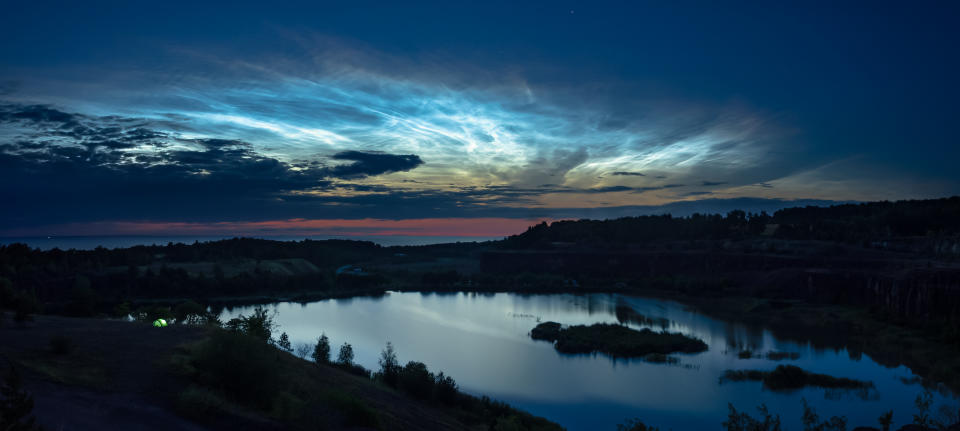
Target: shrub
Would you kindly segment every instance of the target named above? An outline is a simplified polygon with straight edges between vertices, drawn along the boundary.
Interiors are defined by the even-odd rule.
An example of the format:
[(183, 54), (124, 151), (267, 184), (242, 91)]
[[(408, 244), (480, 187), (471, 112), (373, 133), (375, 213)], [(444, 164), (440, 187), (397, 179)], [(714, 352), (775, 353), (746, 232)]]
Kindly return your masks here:
[(424, 363), (412, 361), (407, 363), (400, 372), (399, 377), (399, 385), (402, 390), (415, 398), (423, 400), (431, 398), (433, 393), (434, 377), (428, 370)]
[(241, 315), (240, 318), (243, 323), (242, 328), (244, 333), (251, 336), (264, 341), (270, 340), (272, 333), (276, 326), (273, 320), (274, 316), (269, 314), (264, 308), (257, 306), (249, 317)]
[(34, 405), (33, 397), (25, 390), (21, 386), (20, 376), (16, 369), (11, 365), (2, 385), (0, 385), (0, 429), (7, 430), (28, 431), (41, 430), (42, 428), (36, 424), (36, 419), (32, 413)]
[(878, 417), (878, 421), (882, 428), (882, 431), (889, 431), (893, 423), (893, 412), (894, 411), (890, 410)]
[(52, 353), (56, 355), (65, 355), (71, 352), (74, 346), (72, 340), (68, 337), (61, 334), (50, 336), (49, 342), (49, 346)]
[(781, 422), (779, 416), (771, 416), (766, 406), (764, 405), (759, 406), (758, 409), (763, 416), (763, 421), (756, 419), (745, 413), (737, 411), (732, 404), (728, 404), (729, 413), (727, 420), (722, 423), (723, 428), (727, 431), (781, 431)]
[(441, 403), (449, 406), (458, 403), (459, 393), (457, 385), (453, 378), (447, 375), (446, 377), (442, 371), (436, 376), (434, 391), (434, 399)]
[(275, 313), (272, 315), (260, 306), (256, 306), (252, 315), (248, 316), (241, 315), (228, 321), (224, 326), (227, 329), (232, 332), (248, 335), (257, 339), (267, 342), (271, 342), (271, 336), (276, 326), (274, 322)]
[(913, 416), (913, 423), (925, 428), (931, 426), (932, 422), (929, 413), (929, 411), (932, 405), (932, 394), (928, 391), (925, 390), (922, 394), (918, 395), (914, 402), (919, 412)]
[(229, 331), (217, 331), (196, 350), (192, 363), (197, 372), (196, 377), (201, 383), (218, 390), (228, 397), (240, 403), (268, 409), (278, 388), (278, 372), (275, 351), (261, 340), (255, 337)]
[(804, 398), (802, 400), (803, 412), (802, 419), (804, 426), (804, 431), (846, 431), (846, 417), (841, 417), (833, 416), (828, 420), (820, 422), (818, 416), (812, 407), (810, 407)]

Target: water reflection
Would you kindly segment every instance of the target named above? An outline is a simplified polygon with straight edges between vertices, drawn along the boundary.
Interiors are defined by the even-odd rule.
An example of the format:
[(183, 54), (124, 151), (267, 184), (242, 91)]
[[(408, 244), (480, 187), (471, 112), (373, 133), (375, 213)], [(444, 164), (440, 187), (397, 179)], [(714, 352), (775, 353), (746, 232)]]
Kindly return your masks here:
[[(922, 386), (904, 383), (914, 376), (904, 367), (886, 368), (854, 349), (775, 337), (769, 330), (709, 318), (671, 301), (614, 295), (541, 295), (453, 293), (392, 293), (382, 297), (327, 300), (306, 304), (276, 303), (277, 321), (293, 342), (313, 343), (323, 331), (334, 346), (351, 342), (358, 364), (377, 369), (377, 359), (387, 340), (395, 344), (400, 362), (416, 360), (454, 377), (464, 391), (489, 395), (556, 421), (572, 430), (612, 429), (627, 417), (638, 417), (663, 429), (717, 429), (727, 415), (727, 401), (748, 412), (762, 402), (782, 417), (788, 428), (799, 429), (800, 397), (806, 398), (822, 417), (845, 414), (853, 425), (871, 425), (883, 411), (892, 409), (902, 418), (912, 413), (912, 403)], [(700, 338), (710, 346), (707, 353), (679, 355), (680, 366), (611, 358), (605, 355), (559, 355), (549, 343), (530, 340), (529, 333), (539, 320), (566, 324), (623, 323), (634, 328), (666, 329)], [(862, 399), (810, 387), (783, 394), (767, 390), (755, 382), (718, 384), (719, 378), (726, 369), (772, 369), (779, 363), (790, 363), (812, 372), (875, 382), (876, 395)], [(222, 321), (242, 313), (249, 314), (252, 307), (223, 308)], [(797, 352), (800, 357), (771, 361), (764, 356), (769, 352)], [(737, 354), (746, 349), (757, 353), (756, 357), (741, 360)], [(949, 401), (949, 394), (939, 394), (937, 405)]]

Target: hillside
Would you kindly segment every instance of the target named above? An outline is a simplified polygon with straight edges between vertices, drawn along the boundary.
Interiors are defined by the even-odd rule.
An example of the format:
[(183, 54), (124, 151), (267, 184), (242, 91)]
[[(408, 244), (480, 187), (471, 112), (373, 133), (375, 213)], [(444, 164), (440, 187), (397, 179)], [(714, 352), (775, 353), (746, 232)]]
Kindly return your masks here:
[[(16, 366), (25, 379), (25, 387), (33, 396), (36, 404), (34, 412), (41, 425), (51, 430), (156, 429), (200, 430), (277, 429), (485, 430), (499, 421), (534, 424), (542, 429), (560, 429), (544, 420), (536, 419), (498, 403), (465, 396), (453, 405), (417, 400), (404, 393), (331, 365), (317, 365), (262, 343), (247, 345), (245, 356), (260, 357), (267, 361), (263, 370), (273, 381), (262, 381), (249, 374), (239, 385), (258, 385), (248, 389), (259, 394), (277, 392), (264, 406), (240, 393), (217, 387), (196, 370), (198, 351), (222, 330), (175, 324), (161, 329), (144, 323), (97, 319), (82, 319), (37, 315), (34, 320), (23, 325), (14, 325), (7, 319), (0, 329), (0, 356)], [(54, 337), (62, 337), (70, 346), (62, 349)], [(222, 361), (223, 367), (232, 362), (226, 356)], [(251, 365), (234, 361), (236, 366)]]

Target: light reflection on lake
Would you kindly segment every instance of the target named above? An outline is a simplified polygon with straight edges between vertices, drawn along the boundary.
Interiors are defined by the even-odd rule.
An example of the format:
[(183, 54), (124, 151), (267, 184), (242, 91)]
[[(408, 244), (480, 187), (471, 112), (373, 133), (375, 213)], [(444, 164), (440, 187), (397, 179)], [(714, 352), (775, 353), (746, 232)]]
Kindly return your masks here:
[[(672, 301), (606, 294), (578, 295), (542, 295), (454, 293), (448, 294), (406, 292), (373, 297), (325, 300), (306, 304), (280, 303), (267, 307), (277, 311), (277, 322), (294, 343), (314, 343), (322, 331), (330, 338), (334, 357), (342, 342), (352, 343), (356, 362), (374, 371), (378, 368), (377, 359), (387, 340), (395, 344), (401, 364), (411, 360), (422, 361), (434, 372), (442, 371), (455, 378), (463, 391), (479, 395), (484, 394), (558, 422), (571, 430), (615, 429), (615, 425), (635, 416), (660, 429), (720, 429), (730, 401), (741, 411), (757, 414), (755, 407), (763, 403), (782, 418), (787, 429), (800, 429), (801, 397), (806, 398), (822, 419), (834, 415), (847, 415), (850, 427), (876, 425), (876, 417), (892, 408), (897, 427), (909, 422), (915, 412), (912, 402), (923, 388), (902, 382), (913, 375), (906, 367), (884, 368), (865, 355), (853, 360), (845, 349), (816, 349), (810, 344), (778, 339), (767, 330), (708, 318)], [(616, 306), (628, 306), (646, 317), (669, 319), (669, 330), (700, 338), (710, 346), (707, 352), (680, 356), (680, 366), (610, 358), (603, 355), (565, 355), (557, 353), (548, 342), (530, 340), (529, 332), (539, 321), (555, 321), (565, 324), (617, 323)], [(814, 372), (875, 382), (876, 390), (867, 400), (850, 393), (827, 393), (822, 389), (812, 388), (786, 393), (764, 391), (759, 382), (717, 383), (725, 369), (772, 369), (778, 364), (792, 364)], [(800, 352), (800, 359), (776, 362), (764, 359), (739, 359), (736, 353), (743, 347), (757, 352), (780, 351)], [(240, 314), (251, 314), (252, 306), (225, 310), (220, 318), (225, 321)], [(935, 408), (945, 403), (957, 407), (958, 400), (935, 393)], [(634, 329), (645, 326), (628, 322)]]

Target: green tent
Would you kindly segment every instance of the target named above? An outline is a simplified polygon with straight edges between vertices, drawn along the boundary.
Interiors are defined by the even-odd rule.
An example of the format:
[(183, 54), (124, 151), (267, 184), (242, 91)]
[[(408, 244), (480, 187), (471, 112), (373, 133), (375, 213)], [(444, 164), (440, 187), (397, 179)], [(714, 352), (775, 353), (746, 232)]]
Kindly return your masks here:
[(162, 319), (158, 319), (153, 322), (153, 326), (156, 327), (165, 327), (168, 325), (167, 324), (166, 320)]

